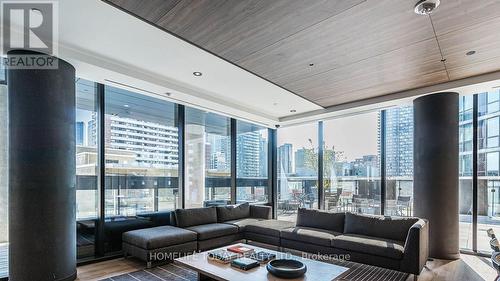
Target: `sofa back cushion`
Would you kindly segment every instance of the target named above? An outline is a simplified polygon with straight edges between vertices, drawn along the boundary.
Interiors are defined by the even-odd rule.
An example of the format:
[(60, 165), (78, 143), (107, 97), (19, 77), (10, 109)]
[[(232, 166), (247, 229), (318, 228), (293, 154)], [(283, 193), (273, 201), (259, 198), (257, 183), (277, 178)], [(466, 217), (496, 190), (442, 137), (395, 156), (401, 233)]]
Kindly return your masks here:
[(311, 209), (299, 208), (297, 215), (297, 220), (296, 225), (299, 226), (317, 228), (343, 233), (344, 231), (344, 223), (345, 213), (336, 213), (330, 212)]
[(217, 212), (215, 207), (208, 207), (206, 208), (180, 209), (175, 210), (175, 216), (176, 222), (178, 227), (186, 227), (206, 224), (217, 223)]
[(146, 213), (138, 214), (137, 216), (138, 218), (142, 218), (150, 220), (155, 226), (158, 226), (173, 225), (171, 219), (171, 211), (163, 211), (159, 212)]
[(410, 218), (400, 218), (377, 216), (364, 215), (349, 213), (345, 213), (345, 220), (344, 233), (349, 234), (355, 234), (401, 241), (405, 241), (411, 226), (418, 221), (418, 218), (408, 217)]
[(216, 207), (217, 213), (217, 218), (219, 222), (223, 222), (232, 220), (236, 220), (250, 217), (250, 207), (249, 203), (245, 203), (237, 205), (219, 206)]

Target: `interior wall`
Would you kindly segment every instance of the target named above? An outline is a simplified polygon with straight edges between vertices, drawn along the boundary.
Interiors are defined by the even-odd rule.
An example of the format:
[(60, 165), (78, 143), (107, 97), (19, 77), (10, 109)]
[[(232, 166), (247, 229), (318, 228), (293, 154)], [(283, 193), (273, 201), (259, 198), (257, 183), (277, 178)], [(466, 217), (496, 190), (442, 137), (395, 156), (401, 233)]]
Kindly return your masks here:
[(8, 241), (8, 113), (7, 90), (7, 85), (0, 85), (0, 243)]

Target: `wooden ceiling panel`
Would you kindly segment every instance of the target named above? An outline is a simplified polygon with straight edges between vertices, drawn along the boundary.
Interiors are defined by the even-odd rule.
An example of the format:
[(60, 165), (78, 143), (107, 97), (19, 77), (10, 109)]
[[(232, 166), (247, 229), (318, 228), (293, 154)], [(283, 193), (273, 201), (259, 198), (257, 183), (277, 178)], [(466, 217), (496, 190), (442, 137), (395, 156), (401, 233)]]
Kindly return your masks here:
[[(476, 75), (497, 70), (499, 69), (500, 53), (500, 18), (497, 18), (485, 21), (454, 32), (447, 33), (438, 37), (443, 55), (446, 59), (446, 65), (452, 79), (457, 79), (457, 77), (466, 77), (472, 75)], [(476, 53), (472, 55), (465, 55), (470, 51), (475, 51)]]
[(429, 82), (438, 83), (446, 81), (445, 68), (435, 39), (430, 39), (391, 52), (316, 75), (305, 78), (285, 85), (288, 89), (292, 89), (301, 95), (307, 95), (310, 99), (319, 103), (324, 106), (328, 106), (334, 100), (342, 97), (342, 102), (368, 98), (418, 87)]
[(431, 15), (437, 36), (467, 28), (470, 26), (485, 22), (495, 18), (498, 18), (500, 14), (500, 0), (443, 0), (438, 9)]
[(231, 61), (238, 61), (261, 49), (351, 8), (367, 0), (313, 0), (301, 1), (279, 0), (262, 0), (230, 1), (212, 0), (196, 1), (184, 0), (157, 22), (158, 25), (191, 41)]
[(142, 18), (154, 23), (159, 19), (167, 12), (173, 8), (180, 0), (108, 0), (109, 2), (126, 10), (133, 13)]
[(494, 72), (500, 70), (500, 57), (495, 59), (491, 59), (483, 61), (477, 62), (463, 66), (451, 69), (448, 70), (450, 80), (454, 80), (459, 79), (470, 77), (486, 73)]
[[(500, 70), (500, 0), (443, 0), (440, 7), (430, 17), (417, 15), (412, 11), (416, 0), (208, 0), (104, 0), (115, 4), (159, 26), (309, 100), (328, 106), (374, 97)], [(476, 55), (464, 56), (468, 50), (476, 50)]]
[[(384, 1), (369, 1), (359, 5), (341, 14), (297, 34), (285, 39), (274, 45), (261, 50), (257, 53), (237, 63), (279, 84), (285, 85), (302, 78), (318, 74), (405, 47), (434, 37), (432, 26), (428, 18), (415, 15), (411, 9), (412, 4), (407, 1), (399, 1), (388, 0)], [(309, 68), (310, 63), (315, 65)]]

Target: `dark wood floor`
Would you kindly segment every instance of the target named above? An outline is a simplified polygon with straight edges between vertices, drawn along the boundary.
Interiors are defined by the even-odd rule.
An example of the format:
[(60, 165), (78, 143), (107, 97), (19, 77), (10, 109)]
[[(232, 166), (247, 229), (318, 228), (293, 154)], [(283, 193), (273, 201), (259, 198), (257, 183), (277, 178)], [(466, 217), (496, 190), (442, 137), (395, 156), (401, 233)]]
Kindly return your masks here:
[[(436, 260), (427, 263), (427, 267), (417, 279), (420, 281), (493, 281), (496, 276), (494, 269), (491, 266), (488, 258), (466, 255), (462, 255), (462, 259), (454, 261)], [(128, 259), (117, 259), (84, 266), (78, 268), (78, 281), (94, 281), (140, 270), (144, 268), (144, 263), (132, 258)], [(412, 281), (414, 277), (410, 275), (407, 281)]]

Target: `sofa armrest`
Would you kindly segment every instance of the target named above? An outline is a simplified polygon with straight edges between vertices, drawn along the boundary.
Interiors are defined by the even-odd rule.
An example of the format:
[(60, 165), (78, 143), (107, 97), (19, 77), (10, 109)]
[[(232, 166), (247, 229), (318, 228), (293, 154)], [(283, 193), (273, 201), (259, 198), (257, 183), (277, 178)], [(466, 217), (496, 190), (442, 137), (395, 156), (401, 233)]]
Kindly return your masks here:
[(271, 219), (272, 217), (272, 207), (268, 206), (260, 205), (250, 205), (250, 217), (258, 219)]
[(403, 258), (401, 262), (400, 270), (406, 272), (414, 274), (418, 276), (425, 265), (428, 258), (429, 245), (429, 225), (428, 221), (423, 219), (419, 219), (410, 229), (404, 246), (404, 251)]

